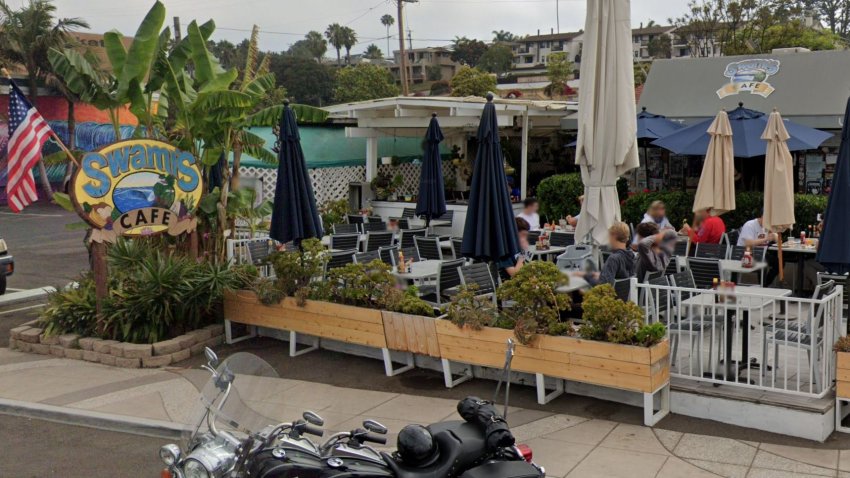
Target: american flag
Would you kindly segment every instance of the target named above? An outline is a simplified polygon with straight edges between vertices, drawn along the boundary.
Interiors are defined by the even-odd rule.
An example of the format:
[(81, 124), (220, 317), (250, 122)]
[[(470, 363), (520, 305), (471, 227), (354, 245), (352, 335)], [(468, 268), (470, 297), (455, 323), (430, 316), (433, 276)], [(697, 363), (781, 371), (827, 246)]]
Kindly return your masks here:
[(19, 212), (27, 206), (38, 199), (35, 182), (32, 169), (41, 158), (42, 145), (47, 141), (50, 131), (49, 125), (28, 101), (15, 83), (11, 80), (9, 99), (9, 126), (8, 159), (7, 165), (8, 173), (8, 181), (6, 187), (9, 208), (14, 212)]

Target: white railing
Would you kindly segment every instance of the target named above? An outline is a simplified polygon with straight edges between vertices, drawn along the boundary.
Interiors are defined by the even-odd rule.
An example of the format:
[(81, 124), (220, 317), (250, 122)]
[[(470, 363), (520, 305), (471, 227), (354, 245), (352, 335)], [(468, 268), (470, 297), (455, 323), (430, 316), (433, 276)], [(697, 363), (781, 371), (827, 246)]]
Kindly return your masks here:
[(671, 376), (728, 386), (745, 387), (820, 398), (829, 393), (833, 385), (835, 374), (833, 344), (843, 331), (842, 323), (843, 288), (837, 285), (833, 292), (820, 299), (790, 297), (788, 290), (738, 286), (732, 294), (711, 290), (644, 284), (638, 284), (634, 281), (631, 296), (645, 310), (647, 323), (666, 323), (671, 344)]
[(267, 236), (265, 237), (238, 239), (226, 239), (226, 257), (229, 264), (235, 265), (252, 264), (257, 267), (260, 277), (274, 277), (274, 270), (271, 265), (265, 264), (264, 260), (271, 251), (272, 245), (272, 240)]

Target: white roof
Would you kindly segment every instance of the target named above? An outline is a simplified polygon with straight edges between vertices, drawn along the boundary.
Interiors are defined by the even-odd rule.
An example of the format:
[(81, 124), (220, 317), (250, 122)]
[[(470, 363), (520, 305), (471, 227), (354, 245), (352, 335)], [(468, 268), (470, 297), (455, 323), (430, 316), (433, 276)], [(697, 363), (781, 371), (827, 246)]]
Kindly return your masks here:
[[(334, 105), (323, 108), (336, 117), (352, 117), (354, 112), (361, 111), (395, 110), (397, 108), (410, 108), (432, 110), (449, 109), (482, 110), (487, 100), (482, 97), (390, 97), (380, 99)], [(545, 101), (495, 98), (493, 102), (496, 106), (497, 111), (523, 112), (528, 111), (529, 116), (542, 115), (550, 115), (554, 112), (562, 112), (573, 111), (577, 109), (577, 103), (562, 101)]]

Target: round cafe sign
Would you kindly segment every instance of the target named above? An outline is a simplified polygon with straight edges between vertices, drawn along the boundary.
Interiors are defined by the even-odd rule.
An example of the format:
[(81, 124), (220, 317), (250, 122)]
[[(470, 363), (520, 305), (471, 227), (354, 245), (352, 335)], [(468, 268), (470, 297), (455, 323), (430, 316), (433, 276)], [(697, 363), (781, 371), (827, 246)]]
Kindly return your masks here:
[(120, 235), (136, 236), (156, 234), (166, 232), (172, 235), (195, 231), (197, 223), (195, 213), (203, 191), (201, 166), (193, 155), (161, 141), (143, 139), (116, 142), (86, 155), (73, 179), (71, 196), (78, 213), (93, 229), (92, 240), (112, 242)]

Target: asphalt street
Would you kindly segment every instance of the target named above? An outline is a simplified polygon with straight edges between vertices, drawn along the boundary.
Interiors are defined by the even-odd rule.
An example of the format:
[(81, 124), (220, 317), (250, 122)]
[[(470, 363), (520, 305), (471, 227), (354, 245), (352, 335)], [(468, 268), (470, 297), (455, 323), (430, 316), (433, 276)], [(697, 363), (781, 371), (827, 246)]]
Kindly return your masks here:
[(0, 416), (0, 477), (31, 478), (59, 477), (66, 478), (119, 477), (157, 477), (163, 467), (158, 456), (159, 447), (169, 440), (127, 434), (4, 415)]
[(28, 207), (20, 214), (13, 213), (6, 208), (0, 208), (0, 237), (6, 241), (10, 254), (15, 257), (15, 273), (8, 279), (8, 288), (13, 289), (29, 289), (47, 286), (61, 287), (73, 280), (84, 270), (88, 268), (88, 254), (83, 241), (85, 233), (83, 230), (67, 230), (66, 225), (82, 222), (78, 216), (57, 206), (39, 202)]

